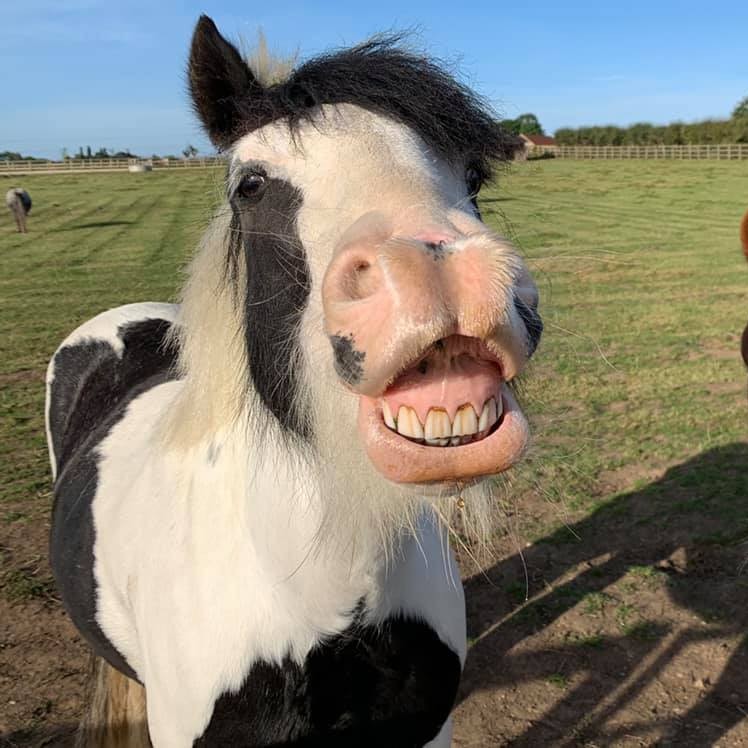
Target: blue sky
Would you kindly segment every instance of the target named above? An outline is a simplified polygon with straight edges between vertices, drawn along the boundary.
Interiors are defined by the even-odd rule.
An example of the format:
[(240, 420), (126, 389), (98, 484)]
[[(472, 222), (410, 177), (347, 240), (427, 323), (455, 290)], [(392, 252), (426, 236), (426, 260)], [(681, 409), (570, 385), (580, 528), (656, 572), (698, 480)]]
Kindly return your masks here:
[(211, 15), (225, 34), (253, 39), (261, 26), (273, 49), (286, 53), (298, 49), (302, 58), (330, 47), (357, 42), (378, 30), (416, 28), (418, 45), (457, 64), (464, 76), (506, 116), (533, 111), (549, 133), (564, 125), (683, 121), (727, 116), (737, 101), (748, 93), (748, 3), (726, 0), (714, 5), (692, 2), (565, 3), (561, 2), (440, 2), (375, 0), (364, 3), (267, 1), (172, 2), (168, 0), (117, 2), (110, 0), (0, 0), (0, 97), (0, 148), (59, 159), (63, 146), (73, 153), (81, 146), (128, 149), (141, 154), (178, 153), (190, 142), (204, 152), (212, 150), (191, 113), (183, 82), (186, 54), (193, 25), (201, 11)]

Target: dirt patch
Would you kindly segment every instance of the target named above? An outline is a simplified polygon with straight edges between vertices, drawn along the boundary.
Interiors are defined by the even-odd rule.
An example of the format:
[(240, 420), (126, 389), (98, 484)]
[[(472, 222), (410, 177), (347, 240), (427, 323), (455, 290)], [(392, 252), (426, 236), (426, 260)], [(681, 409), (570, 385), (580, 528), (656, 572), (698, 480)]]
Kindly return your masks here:
[(0, 374), (0, 387), (7, 386), (13, 384), (29, 382), (38, 382), (43, 383), (45, 378), (44, 373), (36, 369), (26, 369), (8, 373)]
[(739, 359), (740, 353), (740, 336), (734, 335), (726, 345), (724, 340), (716, 341), (717, 340), (702, 341), (700, 348), (702, 354), (708, 358), (719, 360), (735, 360)]
[(665, 473), (667, 465), (658, 466), (641, 463), (625, 465), (617, 469), (602, 472), (597, 482), (597, 488), (600, 495), (614, 494), (645, 482), (655, 481)]
[(736, 382), (716, 382), (707, 384), (705, 388), (708, 393), (712, 395), (735, 395), (744, 393), (746, 386), (744, 381)]
[(0, 518), (0, 747), (7, 748), (18, 746), (64, 746), (80, 711), (87, 658), (86, 647), (76, 632), (56, 595), (46, 553), (49, 528), (47, 495), (42, 495), (22, 505), (3, 503)]

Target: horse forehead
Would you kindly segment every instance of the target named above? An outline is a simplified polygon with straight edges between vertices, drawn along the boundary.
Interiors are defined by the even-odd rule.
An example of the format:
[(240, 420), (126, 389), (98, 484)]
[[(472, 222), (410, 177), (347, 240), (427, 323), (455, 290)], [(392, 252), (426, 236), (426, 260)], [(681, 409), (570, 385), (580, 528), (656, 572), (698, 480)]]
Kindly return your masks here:
[(259, 161), (269, 163), (282, 176), (302, 178), (307, 173), (318, 175), (321, 171), (354, 173), (372, 169), (386, 169), (393, 175), (400, 172), (412, 175), (416, 172), (429, 173), (440, 166), (434, 155), (418, 135), (406, 126), (386, 117), (351, 104), (324, 105), (317, 116), (311, 121), (301, 123), (293, 133), (284, 121), (272, 123), (241, 138), (234, 147), (233, 158), (235, 164)]

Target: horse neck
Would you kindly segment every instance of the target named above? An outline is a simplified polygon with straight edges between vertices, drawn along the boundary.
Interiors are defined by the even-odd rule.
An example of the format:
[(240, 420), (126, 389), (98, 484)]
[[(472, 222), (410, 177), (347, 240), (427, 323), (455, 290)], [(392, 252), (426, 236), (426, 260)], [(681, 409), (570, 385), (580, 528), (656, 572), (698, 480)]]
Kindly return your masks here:
[[(254, 561), (276, 582), (307, 593), (312, 585), (327, 591), (325, 596), (354, 603), (361, 594), (371, 594), (382, 586), (397, 543), (382, 534), (375, 520), (362, 511), (357, 515), (339, 516), (333, 497), (339, 489), (325, 481), (313, 463), (281, 440), (268, 435), (258, 438), (244, 421), (196, 446), (195, 464), (200, 466), (196, 471), (191, 512), (196, 522), (218, 524), (234, 535), (234, 542), (250, 546)], [(205, 503), (205, 491), (213, 498)], [(217, 522), (216, 511), (222, 516)]]

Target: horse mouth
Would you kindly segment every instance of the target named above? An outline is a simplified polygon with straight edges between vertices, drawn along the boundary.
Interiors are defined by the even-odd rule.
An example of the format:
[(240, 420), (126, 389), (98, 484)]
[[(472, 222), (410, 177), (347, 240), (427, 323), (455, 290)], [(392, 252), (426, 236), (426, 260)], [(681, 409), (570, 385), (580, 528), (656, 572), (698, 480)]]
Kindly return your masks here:
[(359, 428), (369, 457), (376, 468), (387, 478), (399, 483), (462, 482), (501, 472), (515, 463), (522, 456), (528, 440), (528, 425), (502, 375), (501, 359), (479, 340), (455, 335), (437, 342), (396, 378), (378, 398), (360, 397)]

